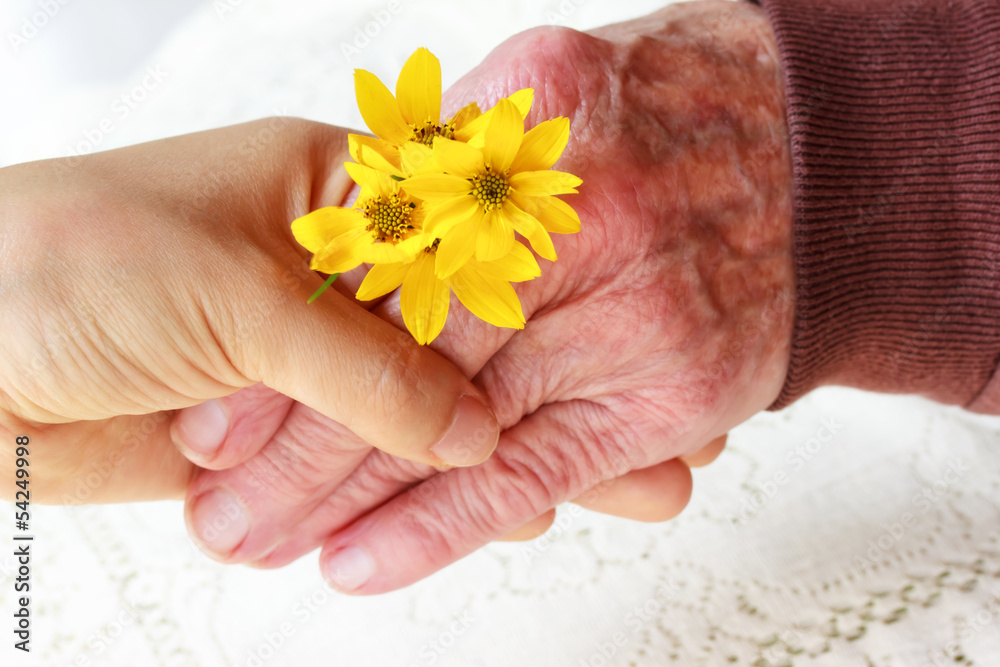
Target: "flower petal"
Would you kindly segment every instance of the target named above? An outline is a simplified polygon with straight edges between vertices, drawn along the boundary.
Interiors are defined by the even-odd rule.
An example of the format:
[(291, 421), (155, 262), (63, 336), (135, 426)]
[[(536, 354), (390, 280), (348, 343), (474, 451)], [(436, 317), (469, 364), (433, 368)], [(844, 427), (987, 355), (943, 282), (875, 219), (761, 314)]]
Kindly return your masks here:
[(532, 248), (539, 256), (550, 261), (556, 261), (558, 257), (551, 238), (548, 232), (539, 224), (526, 236)]
[(551, 261), (555, 261), (557, 257), (551, 238), (538, 220), (515, 205), (512, 201), (508, 200), (504, 206), (504, 211), (515, 230), (529, 241), (534, 251), (542, 257)]
[(360, 253), (363, 263), (376, 264), (406, 262), (412, 262), (415, 256), (431, 243), (433, 239), (429, 239), (427, 235), (417, 233), (395, 244), (387, 242), (377, 243), (372, 243), (362, 249)]
[(465, 223), (456, 226), (451, 232), (441, 239), (436, 254), (435, 272), (442, 279), (448, 278), (472, 258), (475, 252), (478, 234), (481, 224), (480, 216), (478, 216)]
[(357, 162), (375, 169), (392, 173), (399, 173), (401, 165), (399, 149), (377, 138), (364, 135), (348, 134), (350, 156)]
[[(374, 196), (389, 196), (397, 192), (399, 188), (398, 182), (394, 181), (389, 174), (359, 163), (347, 162), (343, 165), (353, 180), (360, 186), (367, 189)], [(362, 195), (367, 193), (362, 193), (359, 197), (360, 202)]]
[(424, 230), (437, 237), (443, 237), (456, 225), (466, 221), (474, 214), (479, 206), (478, 200), (470, 195), (464, 194), (445, 201), (429, 209), (424, 220)]
[(470, 122), (482, 115), (480, 108), (476, 102), (472, 102), (461, 109), (453, 116), (448, 121), (457, 131)]
[(412, 124), (421, 124), (427, 121), (438, 123), (440, 119), (441, 93), (441, 70), (439, 60), (425, 48), (420, 47), (408, 59), (401, 70), (396, 86), (396, 97), (403, 119)]
[(409, 139), (410, 129), (400, 113), (398, 105), (390, 92), (375, 75), (365, 70), (355, 69), (355, 88), (359, 110), (366, 124), (372, 132), (380, 138), (393, 144), (400, 145)]
[(359, 287), (356, 296), (357, 300), (366, 301), (380, 297), (391, 292), (401, 285), (409, 269), (409, 263), (392, 263), (373, 265)]
[(536, 259), (530, 250), (520, 242), (515, 242), (510, 252), (501, 259), (490, 262), (476, 262), (475, 270), (485, 277), (497, 280), (516, 282), (524, 282), (540, 276), (541, 271)]
[(555, 164), (565, 148), (569, 137), (570, 123), (568, 118), (560, 117), (545, 121), (525, 133), (519, 150), (511, 166), (511, 171), (515, 173), (525, 171), (548, 170)]
[(436, 172), (441, 171), (433, 157), (433, 153), (430, 147), (420, 143), (410, 141), (404, 144), (400, 148), (400, 159), (403, 172), (407, 177), (425, 173)]
[(484, 171), (485, 167), (485, 159), (482, 151), (472, 147), (467, 144), (438, 136), (434, 141), (433, 152), (435, 160), (442, 170), (453, 175), (468, 179)]
[(472, 189), (471, 183), (467, 180), (456, 176), (438, 173), (417, 174), (401, 183), (402, 189), (409, 194), (420, 199), (433, 201), (452, 198), (460, 194), (470, 193)]
[(331, 206), (319, 209), (297, 219), (291, 225), (292, 232), (297, 242), (313, 253), (317, 253), (325, 247), (336, 238), (357, 229), (363, 229), (366, 224), (362, 213), (355, 209)]
[(486, 127), (482, 151), (487, 166), (497, 173), (505, 173), (509, 168), (520, 147), (524, 132), (524, 121), (517, 109), (510, 101), (502, 99), (493, 110), (493, 115)]
[(509, 221), (497, 209), (488, 213), (477, 234), (475, 255), (477, 260), (481, 262), (487, 262), (500, 259), (510, 252), (514, 243), (514, 231)]
[(477, 264), (470, 264), (458, 271), (449, 283), (461, 303), (476, 316), (496, 326), (523, 329), (525, 320), (518, 297), (509, 282), (488, 278), (479, 273)]
[(310, 266), (313, 270), (320, 271), (328, 274), (343, 273), (359, 266), (362, 262), (361, 254), (365, 245), (371, 244), (371, 234), (362, 228), (349, 232), (336, 238), (314, 256)]
[(554, 196), (532, 197), (525, 196), (515, 191), (511, 196), (511, 200), (517, 205), (537, 219), (548, 232), (566, 234), (579, 232), (581, 227), (580, 218), (574, 209), (564, 201)]
[(402, 285), (400, 300), (400, 306), (405, 324), (419, 344), (428, 344), (441, 332), (447, 318), (450, 297), (448, 284), (435, 276), (434, 265), (434, 256), (428, 253), (421, 253), (410, 266)]
[(459, 141), (464, 142), (471, 143), (473, 139), (480, 139), (478, 146), (482, 147), (482, 135), (489, 122), (492, 110), (489, 111), (469, 120), (462, 126), (456, 126), (454, 133), (454, 138)]
[(565, 172), (548, 170), (544, 171), (528, 171), (513, 174), (509, 179), (511, 187), (524, 195), (533, 196), (541, 196), (576, 193), (575, 188), (581, 184), (582, 180), (576, 176)]
[(506, 98), (517, 108), (523, 120), (527, 117), (533, 103), (533, 94), (534, 92), (532, 88), (525, 88), (515, 92)]
[[(455, 133), (455, 139), (469, 143), (474, 146), (479, 147), (483, 146), (483, 134), (496, 108), (495, 106), (486, 112), (470, 120), (463, 126), (456, 126)], [(533, 101), (533, 89), (527, 88), (516, 92), (504, 99), (510, 101), (517, 108), (523, 119), (527, 116)]]

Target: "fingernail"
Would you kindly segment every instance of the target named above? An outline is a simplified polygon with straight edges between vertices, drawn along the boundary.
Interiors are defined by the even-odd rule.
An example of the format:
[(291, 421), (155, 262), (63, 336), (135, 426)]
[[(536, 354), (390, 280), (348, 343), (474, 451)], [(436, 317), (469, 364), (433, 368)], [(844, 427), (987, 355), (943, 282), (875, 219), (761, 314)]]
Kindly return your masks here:
[(327, 561), (324, 569), (326, 578), (332, 587), (346, 593), (353, 592), (365, 584), (374, 575), (375, 565), (373, 559), (365, 550), (351, 546), (335, 552)]
[(466, 394), (459, 399), (453, 423), (443, 439), (431, 448), (431, 452), (444, 463), (453, 466), (471, 466), (486, 460), (496, 447), (499, 437), (499, 425), (493, 412), (476, 397)]
[(229, 417), (219, 400), (211, 399), (200, 404), (181, 410), (175, 420), (173, 432), (175, 441), (180, 440), (177, 444), (199, 454), (207, 456), (215, 454), (221, 446), (226, 437), (229, 427)]
[(192, 528), (195, 535), (197, 544), (212, 555), (226, 557), (243, 542), (250, 530), (250, 523), (244, 507), (230, 493), (220, 490), (213, 490), (205, 493), (196, 500), (192, 510)]

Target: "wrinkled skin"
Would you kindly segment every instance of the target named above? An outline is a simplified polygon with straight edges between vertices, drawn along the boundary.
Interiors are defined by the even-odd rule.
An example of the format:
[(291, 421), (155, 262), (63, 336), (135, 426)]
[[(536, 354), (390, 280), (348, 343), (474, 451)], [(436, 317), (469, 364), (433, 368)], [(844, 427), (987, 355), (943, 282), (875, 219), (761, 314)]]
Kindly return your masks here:
[[(494, 456), (481, 466), (440, 471), (375, 452), (346, 429), (300, 405), (256, 387), (225, 399), (232, 413), (258, 422), (254, 443), (229, 437), (215, 459), (200, 461), (207, 467), (228, 469), (201, 473), (190, 487), (188, 513), (195, 528), (214, 519), (218, 538), (211, 547), (220, 559), (269, 567), (282, 566), (323, 543), (323, 571), (334, 586), (359, 593), (378, 593), (408, 585), (527, 523), (523, 537), (543, 530), (555, 504), (571, 499), (616, 514), (610, 501), (627, 504), (628, 493), (608, 481), (623, 475), (637, 487), (660, 488), (662, 506), (680, 510), (690, 490), (690, 476), (676, 457), (690, 455), (773, 402), (781, 388), (787, 364), (792, 312), (791, 173), (781, 76), (773, 35), (760, 9), (747, 3), (699, 2), (672, 6), (645, 18), (584, 33), (558, 28), (538, 28), (509, 39), (446, 94), (446, 110), (473, 99), (485, 107), (518, 88), (533, 86), (536, 96), (527, 126), (561, 114), (573, 121), (569, 146), (556, 168), (581, 176), (580, 194), (566, 198), (582, 216), (581, 234), (555, 238), (559, 261), (542, 265), (543, 277), (517, 287), (529, 322), (522, 333), (492, 328), (456, 307), (434, 348), (471, 375), (492, 401), (504, 432)], [(246, 537), (241, 523), (200, 513), (198, 497), (212, 488), (231, 492), (251, 517)], [(374, 312), (402, 326), (396, 298), (376, 305)], [(347, 547), (363, 571), (330, 560)], [(276, 406), (283, 419), (253, 417), (258, 405)], [(341, 290), (360, 282), (358, 273), (341, 278)], [(259, 448), (261, 452), (241, 465), (228, 468)]]

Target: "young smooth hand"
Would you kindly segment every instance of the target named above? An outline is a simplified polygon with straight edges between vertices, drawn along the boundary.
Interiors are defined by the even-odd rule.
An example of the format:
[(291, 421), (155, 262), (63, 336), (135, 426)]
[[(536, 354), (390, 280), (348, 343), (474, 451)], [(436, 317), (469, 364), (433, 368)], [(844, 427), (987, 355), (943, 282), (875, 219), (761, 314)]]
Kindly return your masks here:
[[(272, 119), (75, 158), (22, 164), (0, 170), (0, 306), (4, 316), (4, 344), (0, 351), (0, 437), (11, 444), (18, 435), (30, 436), (30, 499), (45, 503), (110, 502), (182, 497), (197, 467), (174, 448), (174, 436), (185, 429), (173, 411), (196, 404), (201, 424), (225, 425), (226, 416), (205, 402), (260, 383), (340, 423), (376, 447), (430, 465), (469, 465), (485, 459), (495, 446), (500, 429), (484, 395), (454, 365), (336, 292), (309, 306), (305, 301), (323, 280), (308, 268), (307, 253), (293, 240), (288, 223), (315, 207), (329, 189), (343, 188), (348, 180), (338, 166), (346, 158), (346, 131), (295, 119)], [(15, 447), (4, 447), (0, 472), (13, 477)]]

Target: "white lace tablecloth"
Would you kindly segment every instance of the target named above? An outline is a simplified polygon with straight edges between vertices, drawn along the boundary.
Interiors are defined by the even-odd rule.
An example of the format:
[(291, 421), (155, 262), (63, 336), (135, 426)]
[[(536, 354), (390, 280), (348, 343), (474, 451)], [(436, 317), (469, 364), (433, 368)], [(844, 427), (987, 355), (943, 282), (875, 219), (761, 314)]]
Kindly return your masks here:
[[(732, 434), (730, 448), (716, 464), (695, 472), (695, 496), (683, 516), (662, 526), (633, 524), (563, 507), (553, 530), (534, 543), (493, 545), (408, 590), (373, 598), (351, 598), (330, 592), (319, 577), (315, 554), (278, 572), (217, 565), (195, 551), (185, 534), (179, 502), (106, 507), (34, 508), (33, 652), (27, 657), (13, 650), (10, 630), (0, 652), (0, 665), (239, 666), (556, 666), (579, 667), (708, 665), (897, 667), (1000, 664), (1000, 419), (975, 416), (917, 399), (826, 388), (778, 414), (762, 414)], [(471, 3), (454, 0), (382, 2), (299, 2), (220, 0), (206, 3), (166, 39), (116, 92), (104, 85), (88, 96), (75, 89), (60, 124), (37, 136), (37, 158), (76, 144), (109, 112), (109, 101), (141, 84), (147, 67), (160, 68), (162, 79), (102, 141), (104, 148), (281, 113), (359, 127), (349, 71), (362, 66), (391, 81), (411, 50), (423, 44), (442, 58), (446, 86), (509, 34), (544, 22), (586, 27), (642, 14), (662, 3), (567, 0), (548, 2)], [(10, 625), (15, 566), (11, 547), (0, 558), (0, 609)], [(385, 9), (391, 19), (349, 63), (342, 47)]]

